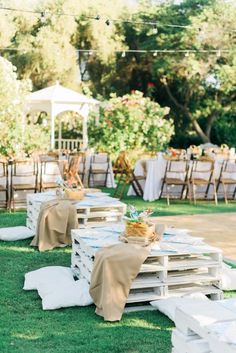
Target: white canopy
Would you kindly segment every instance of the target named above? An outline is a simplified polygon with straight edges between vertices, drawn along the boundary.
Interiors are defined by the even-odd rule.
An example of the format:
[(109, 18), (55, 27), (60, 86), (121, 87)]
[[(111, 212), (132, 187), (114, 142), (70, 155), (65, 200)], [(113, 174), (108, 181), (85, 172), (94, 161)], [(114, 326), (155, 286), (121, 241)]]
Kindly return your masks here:
[[(51, 148), (55, 148), (55, 119), (57, 115), (63, 112), (68, 111), (78, 112), (77, 113), (82, 116), (83, 120), (83, 148), (87, 148), (88, 142), (87, 127), (87, 123), (89, 111), (91, 107), (100, 104), (100, 102), (94, 99), (85, 96), (77, 92), (62, 86), (58, 83), (54, 85), (40, 90), (32, 93), (27, 96), (27, 100), (29, 104), (29, 112), (44, 111), (50, 116), (51, 120)], [(61, 139), (61, 126), (60, 124), (59, 133), (59, 139)]]

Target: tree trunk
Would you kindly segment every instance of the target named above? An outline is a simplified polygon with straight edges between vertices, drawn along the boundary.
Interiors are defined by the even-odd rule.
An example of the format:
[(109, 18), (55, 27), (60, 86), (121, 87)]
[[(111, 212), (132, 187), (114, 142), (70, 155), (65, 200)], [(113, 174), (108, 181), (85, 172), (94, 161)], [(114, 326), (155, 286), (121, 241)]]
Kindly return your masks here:
[(207, 125), (206, 130), (205, 132), (209, 139), (210, 139), (211, 132), (213, 125), (215, 121), (215, 120), (219, 117), (215, 115), (211, 115), (208, 121)]
[(194, 119), (191, 113), (186, 106), (178, 102), (176, 98), (172, 93), (168, 85), (166, 78), (163, 78), (162, 83), (163, 83), (167, 93), (172, 102), (180, 109), (184, 112), (191, 122), (196, 132), (201, 139), (203, 143), (205, 143), (210, 142), (210, 133), (211, 129), (212, 125), (209, 126), (209, 132), (208, 130), (209, 134), (205, 133), (199, 124), (196, 119)]
[(198, 135), (202, 140), (203, 144), (204, 143), (210, 142), (210, 139), (208, 135), (204, 133), (204, 132), (198, 123), (197, 120), (193, 120), (195, 119), (191, 120), (194, 128)]

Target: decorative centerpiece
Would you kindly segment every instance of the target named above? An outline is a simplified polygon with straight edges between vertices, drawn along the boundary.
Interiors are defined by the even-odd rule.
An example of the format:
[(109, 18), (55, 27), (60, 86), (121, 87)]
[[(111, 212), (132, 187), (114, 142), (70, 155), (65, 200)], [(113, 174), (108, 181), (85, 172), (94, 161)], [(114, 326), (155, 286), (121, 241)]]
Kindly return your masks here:
[(82, 200), (84, 197), (85, 192), (82, 188), (77, 186), (74, 184), (69, 180), (64, 181), (61, 177), (57, 177), (56, 180), (56, 182), (58, 186), (56, 193), (58, 197), (70, 199), (75, 200)]
[(192, 145), (191, 144), (189, 148), (190, 148), (191, 155), (191, 159), (198, 159), (202, 154), (202, 150), (200, 146)]
[(221, 144), (220, 149), (222, 154), (226, 155), (229, 154), (229, 146), (226, 144)]
[(150, 210), (146, 210), (140, 213), (136, 209), (133, 205), (128, 205), (128, 209), (129, 217), (125, 217), (126, 224), (125, 225), (125, 230), (121, 238), (121, 240), (125, 242), (139, 244), (143, 246), (149, 245), (152, 242), (158, 240), (158, 235), (155, 229), (155, 224), (149, 221), (148, 218), (153, 212)]

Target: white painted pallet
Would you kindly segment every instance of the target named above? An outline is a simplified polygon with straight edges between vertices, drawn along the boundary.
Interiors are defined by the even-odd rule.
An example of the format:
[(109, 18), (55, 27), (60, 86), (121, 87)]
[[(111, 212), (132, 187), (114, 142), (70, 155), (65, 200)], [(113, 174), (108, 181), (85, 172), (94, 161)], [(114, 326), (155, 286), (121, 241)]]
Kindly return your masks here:
[(189, 352), (194, 353), (209, 353), (210, 350), (209, 345), (207, 341), (196, 334), (189, 335), (185, 335), (180, 331), (176, 328), (172, 330), (172, 333), (171, 342), (175, 350), (185, 353)]
[[(172, 296), (181, 296), (186, 294), (200, 291), (214, 299), (222, 299), (222, 292), (220, 288), (221, 282), (221, 275), (222, 258), (221, 253), (218, 249), (206, 245), (202, 246), (190, 246), (192, 253), (173, 253), (172, 251), (158, 250), (151, 250), (150, 254), (142, 266), (138, 275), (132, 284), (129, 297), (126, 303), (150, 302), (150, 301)], [(90, 283), (91, 274), (96, 253), (100, 249), (105, 246), (119, 243), (119, 231), (115, 228), (120, 228), (118, 226), (109, 228), (110, 227), (101, 228), (72, 230), (72, 251), (71, 266), (77, 276), (85, 278)]]
[[(89, 226), (93, 227), (103, 225), (105, 221), (105, 223), (112, 223), (121, 222), (126, 211), (126, 205), (118, 200), (114, 198), (108, 196), (94, 197), (86, 197), (82, 200), (74, 203), (77, 210), (77, 214), (78, 222), (81, 227), (85, 227)], [(27, 227), (35, 231), (36, 231), (38, 217), (39, 215), (40, 209), (43, 203), (52, 200), (56, 197), (54, 192), (47, 192), (43, 193), (39, 193), (30, 195), (27, 195)]]
[(215, 302), (205, 301), (204, 301), (193, 304), (187, 304), (176, 309), (175, 320), (176, 328), (172, 333), (172, 340), (173, 350), (179, 352), (182, 346), (182, 352), (187, 353), (236, 353), (236, 344), (221, 341), (217, 333), (216, 327), (221, 328), (221, 327), (225, 328), (233, 323), (236, 325), (236, 313), (227, 308), (227, 309)]

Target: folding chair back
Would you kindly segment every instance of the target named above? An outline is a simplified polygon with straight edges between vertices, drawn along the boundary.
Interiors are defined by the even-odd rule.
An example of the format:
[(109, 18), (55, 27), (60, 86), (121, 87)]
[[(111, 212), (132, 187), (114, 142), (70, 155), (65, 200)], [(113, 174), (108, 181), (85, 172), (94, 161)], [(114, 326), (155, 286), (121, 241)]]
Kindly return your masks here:
[(65, 160), (51, 159), (46, 159), (44, 158), (40, 160), (40, 192), (41, 192), (47, 189), (53, 189), (58, 187), (56, 180), (57, 177), (63, 177), (63, 173), (65, 164)]
[(134, 191), (137, 196), (143, 196), (143, 191), (142, 187), (139, 182), (141, 180), (145, 180), (147, 176), (141, 175), (143, 176), (136, 176), (129, 160), (126, 151), (121, 151), (115, 165), (116, 171), (116, 175), (119, 175), (117, 185), (113, 196), (121, 199), (123, 197), (126, 187), (126, 186), (131, 185)]
[(205, 199), (209, 196), (208, 195), (210, 188), (211, 184), (213, 188), (213, 196), (215, 200), (216, 205), (217, 203), (217, 198), (216, 185), (213, 173), (214, 173), (214, 161), (212, 160), (198, 160), (193, 162), (192, 169), (189, 181), (190, 189), (192, 190), (189, 190), (190, 194), (190, 199), (191, 199), (193, 195), (194, 203), (196, 203), (196, 196), (197, 188), (200, 187), (204, 190), (200, 192), (204, 194), (204, 199)]
[(3, 207), (8, 208), (9, 206), (9, 190), (8, 171), (8, 162), (4, 159), (0, 159), (0, 203)]
[(107, 182), (108, 175), (111, 173), (110, 168), (110, 158), (108, 154), (106, 153), (98, 153), (91, 156), (90, 166), (89, 170), (88, 181), (88, 185), (91, 186), (96, 186), (94, 185), (101, 186), (106, 186)]
[(67, 181), (71, 186), (74, 186), (83, 188), (83, 184), (80, 178), (78, 173), (79, 171), (79, 167), (81, 160), (81, 156), (77, 155), (79, 156), (74, 156), (71, 160), (69, 164), (68, 170), (66, 170), (64, 174)]
[(221, 170), (220, 176), (218, 182), (217, 188), (217, 192), (218, 192), (220, 184), (222, 184), (224, 195), (225, 202), (227, 205), (229, 197), (229, 194), (231, 194), (231, 199), (234, 199), (236, 195), (236, 160), (234, 159), (226, 159), (228, 160), (224, 160)]
[[(11, 184), (10, 182), (11, 193), (10, 202), (13, 207), (14, 211), (16, 202), (19, 203), (25, 203), (26, 199), (26, 192), (30, 190), (36, 193), (38, 185), (38, 167), (37, 162), (32, 158), (27, 159), (14, 160), (11, 165)], [(22, 194), (20, 198), (18, 194)]]
[(160, 197), (162, 197), (164, 190), (165, 187), (166, 189), (166, 194), (168, 206), (170, 203), (170, 197), (172, 196), (176, 198), (182, 199), (184, 195), (185, 188), (188, 187), (188, 161), (186, 160), (179, 160), (173, 159), (175, 160), (168, 159), (166, 167), (165, 174), (162, 180), (162, 184)]

